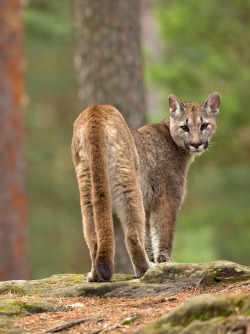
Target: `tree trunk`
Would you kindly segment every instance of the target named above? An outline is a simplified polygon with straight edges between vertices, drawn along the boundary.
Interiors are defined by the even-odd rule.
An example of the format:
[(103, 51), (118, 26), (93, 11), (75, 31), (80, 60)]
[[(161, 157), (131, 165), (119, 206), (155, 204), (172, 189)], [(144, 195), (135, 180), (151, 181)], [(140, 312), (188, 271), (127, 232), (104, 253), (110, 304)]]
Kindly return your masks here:
[(28, 278), (27, 251), (26, 246), (26, 202), (24, 182), (24, 118), (22, 104), (22, 100), (24, 95), (23, 76), (24, 61), (23, 58), (23, 27), (21, 17), (21, 3), (17, 0), (9, 0), (0, 2), (0, 94), (0, 185), (1, 189), (0, 194), (0, 280), (19, 279), (23, 279)]
[[(79, 95), (83, 109), (94, 104), (110, 104), (116, 107), (123, 114), (130, 127), (138, 127), (145, 123), (145, 108), (142, 57), (140, 41), (140, 0), (75, 0), (76, 45), (76, 49), (75, 64), (78, 76), (79, 86)], [(126, 251), (123, 240), (123, 234), (120, 226), (115, 218), (116, 250), (116, 271), (123, 272), (132, 272), (132, 267)]]
[(142, 59), (140, 40), (140, 4), (138, 0), (75, 0), (76, 36), (76, 40), (77, 44), (75, 62), (78, 75), (79, 87), (79, 96), (84, 108), (94, 104), (112, 104), (123, 114), (130, 126), (138, 127), (145, 123), (145, 112)]

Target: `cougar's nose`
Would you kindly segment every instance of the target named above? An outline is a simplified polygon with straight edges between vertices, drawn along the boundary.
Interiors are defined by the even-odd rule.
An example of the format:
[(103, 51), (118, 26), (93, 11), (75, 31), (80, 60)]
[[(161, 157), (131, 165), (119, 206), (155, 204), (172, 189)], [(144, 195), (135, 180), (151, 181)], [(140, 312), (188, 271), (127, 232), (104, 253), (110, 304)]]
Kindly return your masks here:
[(190, 142), (192, 143), (189, 144), (197, 149), (202, 145), (202, 142), (194, 143)]

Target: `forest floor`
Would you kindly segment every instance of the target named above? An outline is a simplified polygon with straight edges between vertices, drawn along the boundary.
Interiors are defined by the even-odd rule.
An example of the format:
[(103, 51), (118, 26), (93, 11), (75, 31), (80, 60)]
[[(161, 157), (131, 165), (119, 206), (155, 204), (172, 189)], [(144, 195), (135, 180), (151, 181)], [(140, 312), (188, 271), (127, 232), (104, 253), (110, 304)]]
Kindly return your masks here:
[[(134, 333), (141, 328), (171, 311), (192, 297), (203, 294), (217, 294), (234, 296), (250, 294), (250, 280), (232, 284), (220, 284), (210, 288), (200, 286), (192, 287), (184, 292), (169, 296), (149, 297), (129, 299), (125, 298), (106, 297), (102, 298), (98, 297), (83, 297), (59, 298), (56, 300), (57, 304), (66, 307), (66, 311), (61, 311), (40, 313), (24, 317), (15, 316), (14, 320), (15, 326), (24, 328), (30, 333), (72, 333), (70, 334), (83, 333), (93, 334), (102, 333)], [(11, 294), (0, 296), (0, 300), (7, 297), (11, 299)], [(55, 298), (48, 297), (47, 300), (55, 302)], [(18, 300), (18, 296), (13, 295), (13, 299)], [(32, 299), (33, 297), (26, 297)]]

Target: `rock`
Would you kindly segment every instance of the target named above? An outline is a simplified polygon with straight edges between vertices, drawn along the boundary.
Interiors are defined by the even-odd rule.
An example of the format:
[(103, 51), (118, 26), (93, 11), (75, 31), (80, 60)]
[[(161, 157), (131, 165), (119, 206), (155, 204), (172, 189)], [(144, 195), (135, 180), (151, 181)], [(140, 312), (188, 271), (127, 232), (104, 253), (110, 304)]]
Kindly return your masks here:
[(18, 280), (2, 282), (0, 284), (0, 294), (14, 293), (20, 296), (39, 294), (45, 296), (49, 296), (57, 294), (58, 290), (60, 295), (60, 291), (72, 287), (76, 288), (81, 287), (84, 281), (86, 282), (86, 275), (62, 274), (64, 275), (54, 275), (48, 278), (28, 281), (22, 280)]
[(62, 275), (55, 275), (45, 279), (26, 281), (9, 281), (0, 283), (0, 294), (12, 292), (20, 296), (31, 296), (35, 294), (51, 297), (75, 297), (82, 296), (123, 297), (129, 298), (170, 295), (186, 290), (189, 286), (207, 285), (223, 283), (230, 283), (250, 279), (250, 267), (243, 266), (232, 262), (224, 261), (217, 261), (208, 263), (194, 264), (190, 263), (184, 264), (171, 262), (158, 264), (155, 268), (149, 269), (141, 279), (135, 279), (133, 275), (117, 274), (113, 276), (113, 282), (95, 283), (87, 283), (86, 275), (76, 275), (72, 274)]
[(65, 307), (59, 306), (55, 303), (49, 302), (45, 300), (39, 298), (32, 300), (25, 298), (12, 299), (14, 298), (11, 299), (7, 299), (3, 301), (0, 301), (0, 316), (12, 316), (16, 315), (19, 316), (26, 315), (30, 315), (36, 313), (48, 312), (57, 311), (63, 311)]
[(201, 295), (191, 299), (167, 315), (138, 331), (138, 334), (183, 334), (193, 334), (197, 333), (210, 334), (247, 333), (247, 329), (250, 325), (250, 296), (232, 297), (217, 295)]
[(123, 297), (130, 298), (156, 296), (171, 295), (185, 290), (191, 286), (197, 286), (201, 284), (208, 285), (238, 281), (250, 279), (250, 268), (227, 261), (216, 261), (202, 264), (192, 264), (166, 263), (158, 264), (155, 268), (149, 269), (141, 279), (135, 279), (133, 275), (117, 274), (113, 276), (113, 282), (95, 283), (87, 283), (85, 275), (68, 274), (62, 275), (55, 275), (45, 279), (25, 281), (16, 281), (0, 282), (0, 294), (6, 294), (10, 292), (23, 296), (31, 296), (37, 294), (50, 297), (67, 297), (90, 296), (115, 297)]
[(216, 284), (221, 282), (225, 283), (230, 282), (235, 282), (250, 279), (250, 267), (245, 266), (237, 264), (232, 262), (226, 261), (216, 261), (212, 262), (195, 264), (190, 263), (186, 264), (182, 264), (171, 262), (158, 264), (155, 268), (149, 269), (141, 279), (140, 281), (146, 283), (158, 283), (163, 284), (167, 282), (177, 282), (184, 281), (196, 283), (198, 282), (206, 284)]

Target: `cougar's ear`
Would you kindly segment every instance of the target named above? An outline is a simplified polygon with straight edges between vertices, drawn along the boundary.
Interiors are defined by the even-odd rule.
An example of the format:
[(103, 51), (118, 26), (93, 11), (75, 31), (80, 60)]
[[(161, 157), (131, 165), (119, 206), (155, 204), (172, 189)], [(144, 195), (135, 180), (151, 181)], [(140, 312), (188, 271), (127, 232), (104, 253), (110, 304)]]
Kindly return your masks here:
[(204, 107), (207, 111), (215, 116), (217, 116), (219, 112), (220, 100), (220, 96), (219, 94), (215, 92), (216, 93), (211, 94), (207, 99), (204, 104)]
[(170, 111), (171, 116), (177, 116), (184, 110), (184, 106), (183, 105), (174, 95), (170, 94), (168, 98), (169, 103)]

